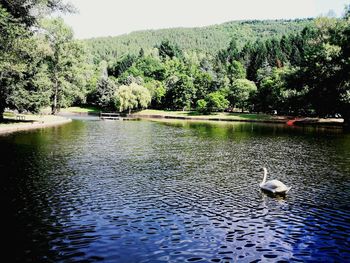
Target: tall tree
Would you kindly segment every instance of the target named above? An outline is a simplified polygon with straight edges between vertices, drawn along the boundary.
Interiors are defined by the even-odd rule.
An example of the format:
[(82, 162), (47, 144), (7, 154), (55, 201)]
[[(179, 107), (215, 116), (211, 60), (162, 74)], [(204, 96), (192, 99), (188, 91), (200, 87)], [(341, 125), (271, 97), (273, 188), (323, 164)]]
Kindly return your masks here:
[(250, 51), (250, 58), (247, 67), (247, 78), (252, 81), (256, 81), (257, 79), (257, 72), (263, 65), (267, 60), (267, 50), (264, 42), (259, 40), (252, 46), (252, 47)]
[(61, 18), (55, 19), (47, 19), (42, 21), (43, 36), (48, 43), (50, 52), (50, 54), (47, 58), (48, 64), (48, 72), (51, 82), (52, 93), (51, 98), (51, 104), (52, 114), (56, 114), (61, 107), (65, 107), (71, 105), (84, 86), (80, 81), (84, 78), (85, 70), (87, 66), (87, 57), (84, 48), (81, 43), (73, 40), (73, 33), (71, 28), (67, 26)]
[(46, 106), (47, 96), (45, 81), (47, 85), (45, 78), (46, 67), (44, 64), (44, 57), (46, 53), (45, 43), (34, 37), (28, 29), (4, 9), (0, 5), (0, 19), (1, 29), (0, 40), (0, 119), (2, 119), (5, 108), (16, 109), (20, 111), (28, 110), (31, 111), (38, 111), (41, 106)]
[(341, 21), (336, 19), (326, 18), (320, 18), (315, 21), (315, 26), (309, 28), (303, 31), (305, 45), (304, 50), (305, 54), (302, 59), (301, 66), (302, 66), (298, 72), (300, 84), (299, 89), (305, 89), (309, 90), (306, 94), (307, 98), (311, 103), (314, 109), (319, 115), (324, 116), (328, 114), (341, 113), (347, 118), (347, 109), (349, 106), (349, 101), (347, 95), (350, 91), (348, 67), (349, 63), (349, 55), (347, 52), (348, 41), (346, 28), (349, 28), (349, 21), (345, 19)]
[(125, 72), (134, 64), (137, 59), (137, 57), (133, 55), (127, 54), (127, 55), (122, 57), (115, 63), (110, 67), (108, 69), (108, 74), (117, 78), (123, 74)]
[(168, 40), (165, 40), (161, 42), (159, 46), (157, 46), (157, 47), (159, 51), (159, 56), (164, 59), (169, 58), (171, 59), (175, 57), (180, 58), (183, 56), (182, 50), (176, 44), (172, 43)]
[(249, 99), (250, 100), (257, 90), (255, 83), (246, 79), (238, 79), (233, 82), (231, 90), (229, 95), (230, 101), (233, 107), (237, 107), (241, 109), (243, 113), (243, 111), (248, 108), (248, 107), (250, 103)]
[(185, 110), (190, 108), (195, 105), (196, 93), (196, 89), (190, 76), (186, 74), (182, 73), (178, 73), (171, 76), (166, 80), (166, 84), (167, 92), (166, 98), (168, 105), (168, 107), (172, 108)]

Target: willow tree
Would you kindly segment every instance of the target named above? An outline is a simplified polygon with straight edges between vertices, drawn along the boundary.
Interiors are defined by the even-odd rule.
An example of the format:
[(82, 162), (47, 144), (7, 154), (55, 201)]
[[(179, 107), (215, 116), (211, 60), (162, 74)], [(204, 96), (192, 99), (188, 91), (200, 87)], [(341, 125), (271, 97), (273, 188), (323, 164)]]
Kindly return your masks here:
[(150, 105), (151, 101), (151, 97), (150, 93), (148, 89), (142, 86), (135, 83), (131, 83), (130, 85), (123, 85), (118, 88), (115, 95), (115, 104), (117, 108), (118, 108), (120, 112), (128, 110), (130, 115), (132, 109), (141, 109), (146, 108)]

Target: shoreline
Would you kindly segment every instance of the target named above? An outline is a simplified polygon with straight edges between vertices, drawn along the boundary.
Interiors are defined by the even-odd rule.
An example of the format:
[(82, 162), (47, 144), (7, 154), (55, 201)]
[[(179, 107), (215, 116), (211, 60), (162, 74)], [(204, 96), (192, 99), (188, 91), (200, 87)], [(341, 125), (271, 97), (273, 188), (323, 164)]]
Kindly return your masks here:
[[(152, 109), (147, 109), (145, 110), (139, 111), (129, 114), (125, 114), (125, 117), (136, 120), (145, 119), (171, 119), (180, 120), (203, 121), (212, 121), (235, 122), (255, 123), (278, 124), (284, 124), (290, 126), (302, 127), (304, 126), (321, 127), (334, 128), (338, 129), (348, 127), (344, 124), (344, 120), (340, 118), (329, 118), (307, 117), (278, 115), (274, 115), (247, 113), (233, 113), (233, 115), (227, 114), (217, 113), (214, 115), (189, 115), (190, 111), (183, 112), (177, 111), (156, 110)], [(85, 116), (98, 117), (101, 112), (82, 111), (74, 109), (70, 111), (61, 111), (59, 115), (67, 117), (74, 116)], [(251, 116), (255, 114), (255, 118)]]
[(8, 127), (4, 126), (0, 126), (0, 135), (8, 134), (21, 131), (25, 131), (39, 129), (46, 128), (63, 125), (72, 122), (72, 120), (68, 118), (59, 117), (62, 119), (59, 119), (55, 120), (44, 122), (46, 121), (38, 122), (40, 121), (35, 121), (28, 123), (22, 123), (10, 124)]
[(208, 121), (215, 121), (236, 122), (248, 122), (269, 123), (276, 123), (283, 124), (287, 122), (287, 120), (277, 119), (266, 120), (250, 119), (240, 119), (228, 118), (212, 117), (214, 118), (208, 117), (196, 117), (182, 116), (164, 115), (160, 115), (154, 114), (156, 115), (135, 114), (129, 114), (126, 116), (131, 118), (146, 119), (170, 119), (187, 120)]
[(171, 119), (184, 120), (207, 121), (214, 121), (237, 122), (255, 123), (278, 124), (284, 124), (290, 126), (295, 126), (299, 127), (306, 126), (316, 126), (334, 128), (343, 128), (344, 126), (342, 120), (336, 119), (309, 118), (291, 118), (280, 116), (280, 118), (270, 119), (245, 119), (231, 118), (209, 117), (205, 117), (197, 116), (199, 117), (183, 116), (168, 115), (158, 114), (140, 114), (134, 113), (136, 114), (128, 114), (127, 116), (132, 118), (143, 119)]

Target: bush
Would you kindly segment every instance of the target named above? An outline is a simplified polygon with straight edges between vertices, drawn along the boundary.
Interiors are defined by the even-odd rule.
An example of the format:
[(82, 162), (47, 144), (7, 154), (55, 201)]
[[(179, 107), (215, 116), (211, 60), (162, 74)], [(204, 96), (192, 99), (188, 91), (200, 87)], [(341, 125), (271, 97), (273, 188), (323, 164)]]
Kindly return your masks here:
[(229, 107), (229, 102), (222, 93), (217, 91), (209, 94), (206, 96), (205, 100), (207, 103), (207, 107), (209, 112), (218, 111), (223, 111), (227, 108)]
[(195, 106), (197, 106), (196, 108), (198, 112), (202, 113), (206, 113), (208, 112), (207, 103), (204, 99), (200, 99), (202, 100), (198, 100), (196, 104), (198, 104)]

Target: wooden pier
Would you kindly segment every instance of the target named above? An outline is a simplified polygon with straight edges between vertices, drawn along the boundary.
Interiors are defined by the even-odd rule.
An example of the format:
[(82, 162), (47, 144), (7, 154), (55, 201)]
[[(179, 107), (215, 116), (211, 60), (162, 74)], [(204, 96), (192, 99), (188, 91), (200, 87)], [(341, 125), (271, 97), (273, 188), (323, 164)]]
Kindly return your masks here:
[(101, 112), (99, 117), (100, 117), (101, 120), (123, 120), (123, 118), (122, 118), (120, 113), (105, 113)]

